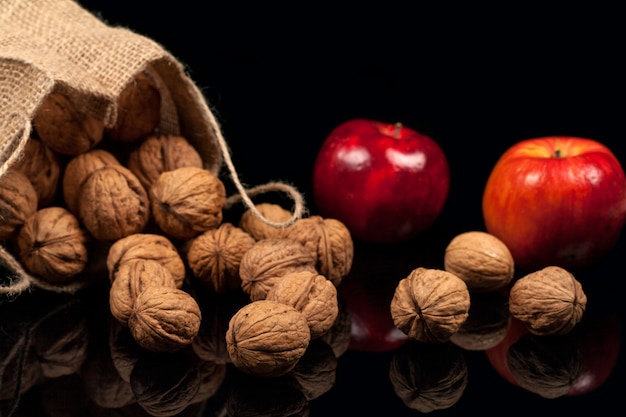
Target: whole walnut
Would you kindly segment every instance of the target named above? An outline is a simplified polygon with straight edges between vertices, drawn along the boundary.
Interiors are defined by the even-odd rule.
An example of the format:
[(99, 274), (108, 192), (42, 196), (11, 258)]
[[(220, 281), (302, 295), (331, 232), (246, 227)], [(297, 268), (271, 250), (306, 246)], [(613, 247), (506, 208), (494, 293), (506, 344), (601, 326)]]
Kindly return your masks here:
[(218, 293), (233, 291), (241, 291), (241, 279), (239, 275), (239, 269), (242, 257), (255, 243), (254, 238), (244, 231), (230, 223), (226, 222), (214, 229), (208, 230), (193, 239), (187, 252), (187, 261), (194, 277), (207, 288)]
[(325, 277), (316, 272), (306, 271), (299, 271), (286, 274), (269, 289), (265, 299), (293, 306), (297, 310), (304, 314), (311, 332), (311, 339), (316, 339), (329, 331), (338, 315), (338, 306), (337, 291), (334, 285)]
[(317, 272), (315, 268), (315, 260), (310, 253), (299, 243), (293, 240), (284, 238), (271, 238), (258, 241), (244, 254), (240, 262), (239, 275), (242, 281), (241, 285), (244, 292), (249, 295), (252, 301), (265, 299), (270, 288), (287, 273), (303, 271)]
[(444, 262), (444, 269), (454, 274), (463, 280), (467, 285), (469, 290), (479, 292), (491, 291), (502, 288), (509, 284), (513, 279), (515, 270), (513, 258), (507, 246), (498, 238), (488, 233), (479, 231), (472, 231), (462, 233), (454, 237), (445, 249)]
[(586, 308), (587, 298), (579, 281), (569, 271), (557, 266), (549, 266), (529, 274), (517, 280), (513, 285), (509, 293), (509, 308), (511, 315), (525, 324), (531, 333), (538, 335), (561, 335), (570, 332), (581, 319)]
[(37, 192), (38, 200), (38, 208), (46, 207), (52, 204), (57, 196), (61, 174), (61, 161), (58, 155), (40, 140), (32, 136), (26, 143), (22, 158), (18, 159), (12, 168), (24, 174), (30, 181)]
[(17, 237), (17, 242), (20, 259), (27, 270), (52, 284), (64, 284), (71, 281), (84, 270), (88, 260), (88, 254), (87, 245), (88, 237), (75, 216), (65, 208), (53, 206), (38, 210), (26, 220)]
[(78, 216), (85, 227), (97, 240), (108, 241), (114, 241), (132, 234), (143, 232), (150, 218), (150, 211), (148, 195), (143, 187), (131, 171), (120, 165), (107, 165), (94, 171), (85, 179), (80, 188), (78, 196)]
[(55, 152), (66, 155), (77, 155), (91, 149), (103, 139), (104, 122), (88, 114), (72, 102), (66, 94), (59, 92), (52, 92), (42, 102), (33, 119), (33, 125), (38, 137)]
[(203, 161), (199, 153), (183, 136), (177, 135), (151, 135), (144, 139), (137, 148), (132, 150), (129, 155), (126, 165), (137, 177), (147, 191), (163, 172), (170, 171), (182, 167), (191, 166), (203, 168)]
[(207, 230), (215, 228), (222, 222), (222, 211), (226, 198), (226, 193), (224, 185), (218, 177), (206, 169), (195, 167), (183, 167), (162, 173), (152, 186), (150, 190), (150, 201), (152, 214), (155, 222), (168, 237), (181, 240), (190, 239)]
[(113, 140), (125, 142), (134, 142), (154, 132), (160, 121), (161, 103), (161, 95), (156, 84), (153, 79), (146, 74), (142, 72), (137, 74), (124, 88), (119, 95), (117, 101), (117, 118), (114, 126), (106, 129), (106, 133), (109, 138)]
[[(278, 228), (266, 223), (258, 217), (251, 209), (247, 209), (242, 213), (239, 223), (239, 227), (251, 235), (256, 241), (270, 238), (284, 238), (288, 228)], [(292, 217), (292, 213), (281, 206), (277, 204), (269, 203), (260, 203), (255, 205), (256, 209), (267, 219), (274, 222), (286, 222)]]
[(115, 275), (115, 279), (111, 285), (109, 292), (109, 302), (110, 310), (114, 318), (124, 325), (128, 325), (128, 320), (132, 312), (135, 298), (148, 287), (153, 286), (164, 286), (176, 288), (176, 283), (170, 272), (166, 268), (156, 261), (147, 259), (141, 259), (139, 258), (130, 260), (122, 264)]
[(62, 191), (64, 203), (69, 210), (75, 214), (78, 214), (78, 203), (77, 199), (81, 187), (86, 178), (96, 170), (108, 165), (121, 165), (117, 158), (110, 152), (103, 149), (93, 149), (76, 156), (69, 160), (65, 167), (62, 179)]
[(155, 352), (174, 352), (191, 345), (199, 330), (201, 321), (201, 313), (198, 303), (190, 294), (180, 289), (164, 286), (148, 286), (137, 296), (133, 305), (133, 310), (128, 320), (128, 326), (134, 338), (142, 348)]
[(253, 375), (263, 377), (276, 377), (286, 374), (294, 368), (299, 360), (304, 354), (310, 342), (310, 333), (309, 326), (304, 315), (293, 307), (288, 305), (267, 300), (258, 300), (245, 305), (231, 318), (226, 336), (227, 349), (232, 362), (238, 369)]
[(334, 284), (338, 286), (351, 269), (354, 255), (354, 247), (350, 232), (344, 224), (338, 220), (315, 215), (305, 218), (298, 219), (286, 232), (286, 237), (299, 242), (312, 254), (316, 261), (316, 269)]
[(9, 169), (0, 179), (0, 241), (11, 239), (17, 234), (26, 220), (37, 211), (38, 200), (37, 199), (37, 194), (33, 186), (26, 176), (18, 171)]
[(466, 320), (468, 316), (470, 304), (470, 295), (465, 282), (455, 275), (443, 270), (418, 267), (412, 271), (407, 277), (399, 281), (394, 293), (391, 303), (391, 314), (395, 325), (410, 338), (418, 341), (440, 343), (449, 341), (451, 336), (455, 334)]
[(186, 270), (184, 262), (173, 243), (166, 237), (158, 234), (142, 233), (136, 233), (118, 240), (111, 245), (108, 252), (106, 260), (106, 265), (111, 283), (114, 281), (119, 270), (125, 262), (138, 259), (153, 260), (165, 267), (170, 272), (176, 283), (176, 288), (182, 288), (186, 274)]

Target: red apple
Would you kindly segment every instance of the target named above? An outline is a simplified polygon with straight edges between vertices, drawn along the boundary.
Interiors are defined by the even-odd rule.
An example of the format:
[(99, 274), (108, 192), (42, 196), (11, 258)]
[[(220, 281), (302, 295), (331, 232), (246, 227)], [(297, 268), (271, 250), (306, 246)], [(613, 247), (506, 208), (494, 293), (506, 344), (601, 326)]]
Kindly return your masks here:
[(316, 205), (321, 215), (342, 221), (350, 231), (354, 239), (379, 243), (398, 242), (408, 240), (431, 226), (442, 210), (448, 195), (449, 187), (449, 165), (441, 147), (431, 138), (399, 124), (389, 124), (371, 120), (353, 119), (337, 126), (324, 141), (315, 161), (313, 177), (313, 192)]
[(512, 253), (517, 267), (531, 271), (550, 265), (556, 265), (573, 270), (590, 265), (606, 254), (614, 245), (622, 230), (626, 217), (626, 179), (620, 162), (608, 148), (595, 140), (575, 137), (553, 136), (524, 140), (510, 147), (496, 163), (487, 181), (483, 196), (482, 207), (486, 230), (503, 241)]

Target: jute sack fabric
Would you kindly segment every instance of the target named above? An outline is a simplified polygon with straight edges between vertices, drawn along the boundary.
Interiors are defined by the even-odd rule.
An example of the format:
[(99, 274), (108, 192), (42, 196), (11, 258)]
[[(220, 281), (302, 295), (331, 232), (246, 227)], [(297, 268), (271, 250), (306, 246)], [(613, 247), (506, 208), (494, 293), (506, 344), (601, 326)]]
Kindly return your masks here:
[[(238, 179), (219, 125), (202, 93), (186, 73), (184, 66), (158, 43), (126, 28), (110, 26), (72, 0), (0, 0), (0, 180), (9, 167), (21, 158), (26, 144), (33, 132), (31, 122), (39, 106), (47, 95), (53, 91), (65, 94), (77, 108), (102, 121), (106, 127), (114, 126), (117, 115), (116, 101), (124, 87), (140, 72), (147, 72), (156, 82), (161, 94), (161, 114), (158, 132), (164, 134), (182, 135), (196, 148), (203, 158), (205, 168), (218, 175), (224, 163), (239, 193), (230, 197), (228, 204), (241, 200), (260, 217), (271, 224), (255, 208), (250, 198), (253, 194), (278, 190), (288, 193), (295, 201), (294, 215), (291, 221), (274, 225), (284, 227), (301, 216), (303, 209), (302, 197), (292, 186), (278, 182), (245, 190)], [(28, 290), (32, 285), (46, 287), (45, 283), (28, 274), (6, 248), (0, 244), (0, 264), (13, 272), (0, 287), (0, 293), (13, 294)]]

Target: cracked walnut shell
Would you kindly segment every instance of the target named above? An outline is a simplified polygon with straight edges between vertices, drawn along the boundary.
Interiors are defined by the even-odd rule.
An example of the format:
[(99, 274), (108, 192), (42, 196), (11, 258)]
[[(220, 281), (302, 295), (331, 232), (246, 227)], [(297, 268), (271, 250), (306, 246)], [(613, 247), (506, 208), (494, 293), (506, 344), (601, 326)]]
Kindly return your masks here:
[(572, 330), (581, 319), (586, 308), (587, 298), (580, 283), (569, 271), (557, 266), (550, 266), (526, 275), (515, 282), (512, 287), (509, 294), (509, 308), (511, 315), (525, 324), (531, 333), (538, 335), (560, 335), (565, 334)]
[(513, 258), (507, 246), (498, 238), (488, 233), (480, 231), (470, 231), (458, 235), (453, 238), (445, 249), (444, 262), (444, 269), (456, 275), (466, 283), (470, 291), (482, 292), (491, 291), (505, 287), (513, 280), (515, 270)]
[(275, 377), (283, 375), (292, 370), (304, 354), (310, 342), (310, 333), (309, 326), (304, 315), (292, 306), (267, 300), (258, 300), (247, 304), (237, 311), (230, 321), (226, 337), (227, 349), (232, 362), (238, 369), (253, 375), (263, 377)]
[(439, 343), (446, 342), (457, 332), (468, 317), (470, 304), (470, 295), (465, 282), (452, 273), (442, 270), (419, 267), (415, 269), (405, 278), (398, 283), (391, 304), (391, 314), (395, 325), (410, 338), (418, 341)]
[(206, 169), (195, 167), (183, 167), (162, 173), (153, 184), (150, 190), (150, 201), (152, 214), (156, 223), (167, 236), (176, 239), (190, 239), (207, 230), (215, 228), (222, 222), (222, 210), (225, 203), (226, 195), (225, 186), (218, 177)]

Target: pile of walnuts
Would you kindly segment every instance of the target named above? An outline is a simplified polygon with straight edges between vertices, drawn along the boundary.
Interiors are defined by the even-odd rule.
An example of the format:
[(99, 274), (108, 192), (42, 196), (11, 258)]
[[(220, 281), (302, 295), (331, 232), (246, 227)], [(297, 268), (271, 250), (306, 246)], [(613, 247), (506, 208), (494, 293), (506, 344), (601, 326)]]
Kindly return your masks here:
[[(569, 271), (557, 266), (549, 266), (541, 270), (530, 273), (516, 280), (514, 260), (505, 244), (493, 235), (480, 231), (470, 231), (455, 236), (445, 249), (443, 269), (417, 268), (398, 283), (390, 307), (393, 320), (397, 327), (411, 338), (422, 342), (439, 343), (450, 341), (468, 350), (484, 350), (500, 342), (505, 336), (510, 316), (518, 319), (527, 326), (530, 332), (539, 335), (556, 335), (568, 333), (581, 319), (586, 307), (587, 299), (581, 284)], [(472, 326), (469, 319), (472, 300), (504, 290), (508, 290), (504, 313), (497, 317), (498, 327), (489, 329), (498, 333), (489, 335)], [(472, 331), (481, 340), (472, 339)]]

